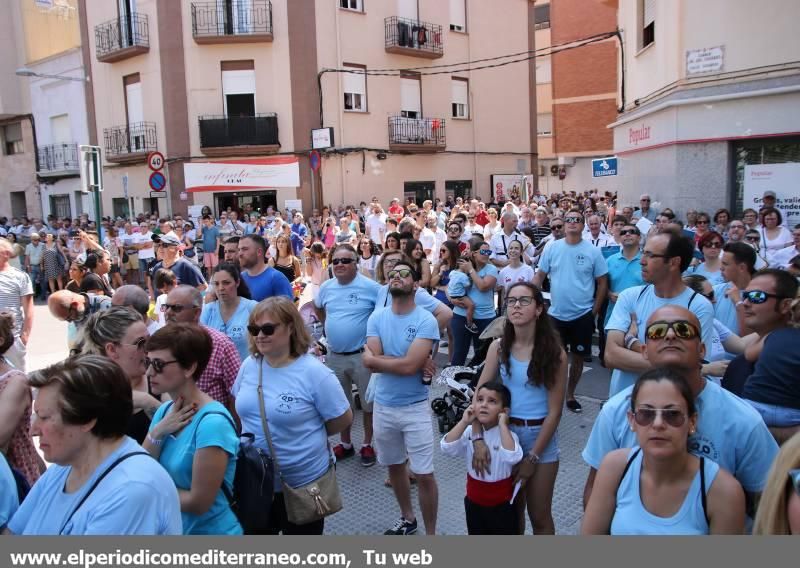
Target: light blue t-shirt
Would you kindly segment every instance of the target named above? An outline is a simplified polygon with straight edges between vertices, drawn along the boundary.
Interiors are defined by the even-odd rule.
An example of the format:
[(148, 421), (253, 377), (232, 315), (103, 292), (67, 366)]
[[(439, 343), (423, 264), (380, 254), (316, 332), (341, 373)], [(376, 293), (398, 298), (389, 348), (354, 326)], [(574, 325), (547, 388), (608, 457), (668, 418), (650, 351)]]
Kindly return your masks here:
[[(435, 298), (423, 288), (418, 287), (415, 296), (415, 303), (417, 307), (421, 307), (432, 314), (444, 303)], [(392, 303), (388, 284), (381, 286), (376, 299), (375, 311), (390, 307)]]
[(727, 297), (726, 292), (734, 285), (730, 282), (724, 282), (724, 283), (713, 286), (716, 303), (714, 305), (716, 319), (717, 319), (735, 334), (739, 335), (739, 326), (738, 317), (736, 311), (736, 305)]
[(594, 303), (595, 279), (605, 275), (608, 271), (607, 263), (600, 250), (584, 240), (571, 246), (562, 238), (546, 247), (539, 262), (539, 268), (549, 276), (551, 284), (551, 306), (548, 314), (561, 321), (574, 321), (592, 310)]
[[(697, 430), (689, 439), (689, 451), (697, 456), (712, 460), (731, 473), (748, 492), (758, 492), (763, 489), (770, 468), (778, 452), (778, 446), (759, 413), (744, 401), (711, 381), (706, 381), (704, 388), (695, 401), (698, 415)], [(602, 460), (608, 452), (619, 448), (632, 447), (638, 444), (636, 433), (632, 431), (627, 420), (627, 412), (630, 408), (630, 398), (633, 387), (628, 387), (611, 398), (604, 404), (595, 422), (582, 454), (583, 460), (593, 468), (598, 469)]]
[[(64, 488), (71, 470), (70, 466), (51, 465), (37, 482), (7, 526), (16, 535), (183, 535), (179, 498), (174, 482), (161, 465), (149, 455), (133, 456), (118, 464), (96, 487), (79, 509), (74, 510), (98, 477), (123, 455), (134, 452), (147, 453), (134, 439), (126, 437), (118, 449), (105, 459), (81, 488), (72, 493), (65, 493)], [(67, 518), (75, 511), (67, 524)]]
[(223, 321), (218, 300), (207, 304), (203, 308), (200, 319), (200, 324), (209, 327), (227, 335), (235, 345), (242, 361), (249, 356), (249, 349), (247, 325), (252, 311), (258, 302), (248, 299), (240, 298), (237, 309), (227, 322)]
[(216, 254), (218, 253), (217, 244), (217, 240), (220, 236), (219, 228), (215, 226), (210, 227), (210, 228), (204, 225), (202, 228), (202, 240), (204, 252), (208, 252)]
[(529, 420), (534, 419), (540, 419), (546, 417), (548, 413), (548, 390), (543, 386), (538, 386), (530, 383), (527, 374), (530, 361), (519, 361), (510, 354), (509, 358), (510, 374), (505, 364), (500, 363), (499, 370), (502, 382), (511, 391), (511, 417)]
[[(481, 292), (475, 284), (471, 284), (467, 292), (467, 296), (475, 303), (474, 319), (479, 320), (494, 319), (496, 315), (494, 298), (495, 292), (494, 288)], [(476, 273), (482, 278), (489, 276), (498, 277), (499, 271), (493, 264), (488, 264)], [(456, 306), (452, 309), (455, 314), (466, 318), (466, 309)], [(452, 281), (452, 275), (459, 271), (453, 271), (450, 276)]]
[[(631, 321), (630, 314), (635, 312), (637, 316), (637, 325), (639, 341), (644, 344), (645, 338), (646, 324), (651, 315), (660, 308), (669, 305), (674, 305), (686, 308), (696, 315), (701, 325), (701, 331), (702, 339), (708, 352), (712, 344), (714, 329), (714, 314), (712, 305), (706, 298), (687, 287), (682, 293), (673, 298), (661, 298), (656, 295), (654, 285), (631, 287), (620, 294), (611, 316), (605, 327), (606, 332), (617, 330), (627, 334)], [(638, 377), (637, 373), (613, 369), (609, 392), (609, 397), (634, 384)]]
[(13, 474), (2, 452), (0, 452), (0, 531), (4, 528), (19, 506), (18, 496), (16, 484)]
[[(612, 255), (607, 259), (608, 273), (608, 291), (618, 294), (628, 288), (635, 286), (640, 286), (644, 284), (641, 273), (641, 254), (637, 253), (633, 259), (629, 260), (621, 252)], [(608, 323), (615, 304), (615, 302), (609, 301), (604, 325)]]
[(279, 464), (275, 477), (275, 491), (281, 491), (280, 478), (293, 487), (302, 486), (320, 477), (327, 471), (331, 454), (329, 448), (325, 422), (341, 416), (351, 407), (335, 374), (313, 356), (303, 355), (287, 366), (273, 369), (265, 358), (248, 357), (243, 363), (231, 391), (235, 399), (235, 407), (242, 423), (243, 432), (253, 434), (257, 446), (270, 453), (261, 421), (257, 391), (259, 376), (259, 364), (263, 359), (263, 388), (265, 409)]
[(448, 297), (455, 298), (463, 297), (467, 295), (467, 291), (472, 285), (470, 277), (462, 271), (453, 269), (449, 272), (449, 281), (447, 287)]
[(365, 344), (367, 321), (375, 309), (376, 301), (382, 285), (357, 272), (355, 279), (346, 285), (340, 284), (336, 278), (326, 280), (321, 286), (314, 304), (319, 308), (324, 308), (326, 313), (325, 322), (325, 331), (329, 349), (337, 353), (346, 353), (359, 350)]
[(703, 276), (714, 286), (725, 283), (725, 282), (720, 269), (714, 272), (707, 270), (705, 263), (702, 263), (694, 268), (690, 268), (685, 271), (684, 275), (694, 274)]
[[(649, 512), (644, 506), (641, 499), (640, 481), (643, 458), (643, 452), (639, 451), (632, 461), (629, 469), (620, 483), (616, 498), (616, 508), (610, 530), (610, 535), (705, 535), (711, 532), (704, 512), (701, 493), (701, 477), (699, 468), (692, 482), (681, 506), (677, 513), (667, 518), (657, 516)], [(703, 461), (705, 486), (707, 495), (719, 471), (719, 465), (708, 459)], [(631, 453), (637, 450), (632, 448)]]
[[(397, 315), (389, 308), (376, 311), (368, 320), (367, 329), (367, 337), (378, 337), (381, 342), (383, 355), (394, 357), (405, 357), (412, 343), (417, 339), (429, 339), (436, 342), (440, 338), (438, 325), (435, 318), (424, 308), (417, 306), (412, 312), (402, 315)], [(383, 406), (401, 407), (427, 400), (429, 387), (422, 383), (422, 370), (412, 375), (400, 375), (392, 373), (379, 373), (375, 375), (377, 382), (375, 386), (375, 401)]]
[[(192, 484), (193, 462), (197, 450), (210, 447), (222, 448), (228, 455), (228, 462), (224, 477), (224, 484), (232, 491), (239, 445), (239, 440), (229, 413), (221, 403), (214, 401), (203, 406), (188, 425), (176, 435), (165, 437), (158, 461), (169, 473), (178, 489), (189, 491)], [(241, 526), (231, 509), (224, 493), (220, 488), (210, 509), (203, 516), (182, 512), (183, 534), (228, 535), (238, 535), (243, 533)], [(154, 415), (151, 425), (151, 429), (162, 420), (174, 402), (170, 401), (161, 405)]]

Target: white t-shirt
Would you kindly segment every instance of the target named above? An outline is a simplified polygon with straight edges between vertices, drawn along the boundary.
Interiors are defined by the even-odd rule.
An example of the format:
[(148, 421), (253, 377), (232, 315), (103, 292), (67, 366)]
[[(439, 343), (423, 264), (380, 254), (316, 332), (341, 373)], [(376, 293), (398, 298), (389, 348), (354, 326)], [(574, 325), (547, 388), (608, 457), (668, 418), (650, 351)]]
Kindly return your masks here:
[[(144, 248), (139, 250), (139, 259), (144, 260), (151, 259), (155, 259), (155, 249), (153, 245), (152, 247), (148, 248)], [(142, 234), (140, 233), (136, 235), (136, 239), (134, 241), (135, 244), (145, 244), (149, 242), (153, 244), (152, 237), (152, 232), (148, 231), (147, 233)]]
[(521, 282), (532, 282), (534, 275), (534, 271), (532, 267), (523, 263), (519, 267), (515, 268), (509, 265), (502, 268), (499, 273), (497, 280), (497, 284), (503, 286), (505, 294), (514, 283)]
[(371, 214), (366, 219), (365, 223), (367, 232), (368, 232), (370, 240), (379, 245), (383, 245), (383, 238), (381, 232), (385, 233), (386, 229), (386, 222), (387, 216), (384, 214)]

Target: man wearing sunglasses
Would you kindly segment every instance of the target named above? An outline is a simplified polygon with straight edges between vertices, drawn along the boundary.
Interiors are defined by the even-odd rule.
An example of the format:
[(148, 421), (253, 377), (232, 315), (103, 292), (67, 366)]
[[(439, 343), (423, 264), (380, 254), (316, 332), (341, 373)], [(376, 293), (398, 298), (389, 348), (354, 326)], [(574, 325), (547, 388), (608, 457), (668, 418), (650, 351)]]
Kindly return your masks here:
[(197, 381), (198, 388), (225, 406), (233, 414), (231, 390), (239, 371), (241, 360), (235, 344), (227, 335), (210, 327), (204, 326), (199, 323), (203, 305), (203, 298), (201, 292), (192, 286), (180, 285), (170, 291), (167, 296), (167, 300), (162, 306), (167, 324), (176, 323), (189, 323), (200, 325), (210, 336), (212, 340), (212, 349), (209, 361), (205, 369)]
[[(696, 315), (684, 307), (669, 305), (655, 310), (642, 326), (645, 345), (642, 357), (647, 365), (653, 368), (670, 367), (686, 377), (695, 399), (698, 415), (696, 430), (689, 440), (689, 450), (695, 455), (713, 460), (734, 475), (747, 493), (750, 514), (766, 481), (769, 469), (778, 451), (778, 446), (758, 413), (744, 401), (701, 375), (701, 364), (706, 352), (700, 333), (700, 321)], [(597, 470), (606, 454), (614, 449), (637, 446), (636, 436), (629, 426), (626, 415), (629, 408), (633, 386), (628, 386), (609, 399), (603, 406), (596, 420), (581, 457), (591, 467), (584, 491), (584, 505), (588, 502)]]
[[(375, 464), (376, 459), (372, 444), (373, 429), (372, 424), (372, 404), (364, 398), (370, 379), (370, 371), (364, 367), (361, 356), (366, 342), (367, 321), (375, 309), (380, 284), (360, 273), (358, 269), (358, 255), (355, 249), (346, 243), (335, 247), (331, 261), (334, 278), (324, 282), (314, 303), (318, 317), (323, 322), (328, 348), (326, 364), (337, 376), (352, 407), (352, 385), (357, 385), (363, 413), (364, 438), (360, 451), (361, 464), (366, 468)], [(349, 425), (341, 434), (341, 443), (332, 448), (338, 460), (355, 455), (355, 450), (351, 438), (351, 429)]]
[(762, 340), (760, 352), (753, 371), (744, 384), (741, 394), (762, 416), (767, 425), (779, 441), (785, 441), (800, 429), (800, 389), (798, 385), (797, 373), (800, 368), (800, 351), (797, 347), (800, 336), (800, 330), (790, 327), (792, 305), (798, 293), (798, 283), (794, 276), (785, 271), (777, 269), (765, 269), (756, 273), (742, 294), (743, 323), (757, 333)]
[(634, 384), (640, 374), (650, 369), (650, 365), (640, 353), (626, 348), (626, 336), (631, 326), (631, 314), (635, 314), (639, 341), (644, 342), (644, 323), (661, 306), (674, 305), (687, 308), (699, 318), (703, 342), (707, 345), (711, 345), (714, 327), (713, 323), (714, 315), (712, 304), (705, 298), (683, 284), (682, 274), (688, 267), (693, 257), (694, 243), (676, 232), (656, 233), (649, 237), (640, 258), (641, 274), (646, 285), (631, 287), (619, 293), (616, 304), (606, 325), (607, 338), (605, 356), (606, 367), (613, 368), (609, 397)]
[(189, 261), (180, 256), (180, 251), (181, 241), (174, 232), (167, 232), (169, 233), (158, 235), (153, 234), (152, 239), (159, 248), (160, 260), (152, 265), (151, 272), (151, 279), (159, 269), (163, 268), (171, 270), (175, 275), (180, 284), (196, 287), (199, 291), (204, 291), (208, 286), (206, 281), (198, 267)]
[(658, 212), (650, 207), (651, 201), (651, 197), (647, 193), (640, 196), (640, 209), (633, 214), (632, 221), (637, 221), (642, 218), (648, 219), (651, 223), (655, 223), (657, 218)]
[(423, 371), (432, 376), (433, 364), (431, 358), (433, 342), (439, 340), (439, 325), (428, 311), (416, 305), (415, 296), (420, 277), (408, 261), (398, 261), (386, 274), (392, 301), (390, 308), (378, 310), (369, 318), (367, 325), (367, 342), (363, 356), (364, 365), (375, 373), (374, 430), (379, 462), (389, 467), (389, 475), (395, 495), (401, 511), (401, 518), (384, 534), (407, 535), (416, 533), (418, 525), (411, 500), (409, 480), (405, 463), (408, 458), (410, 470), (417, 476), (419, 491), (419, 503), (427, 535), (435, 535), (438, 506), (438, 491), (433, 468), (434, 439), (431, 424), (431, 412), (428, 400), (429, 383), (423, 382)]
[(563, 222), (566, 229), (566, 237), (544, 248), (533, 283), (540, 288), (546, 277), (550, 276), (551, 288), (551, 305), (549, 314), (560, 333), (564, 346), (569, 352), (570, 364), (566, 406), (571, 412), (582, 412), (582, 406), (575, 398), (575, 391), (583, 371), (584, 358), (591, 355), (591, 347), (596, 318), (607, 295), (607, 264), (599, 248), (593, 246), (582, 238), (584, 219), (580, 212), (573, 209), (565, 215)]
[[(643, 285), (640, 248), (641, 234), (638, 228), (632, 224), (625, 224), (618, 230), (618, 238), (622, 245), (622, 250), (607, 259), (608, 269), (608, 302), (602, 324), (603, 328), (607, 324), (620, 293), (629, 288)], [(600, 360), (604, 362), (605, 356), (605, 328), (601, 334), (600, 351)]]

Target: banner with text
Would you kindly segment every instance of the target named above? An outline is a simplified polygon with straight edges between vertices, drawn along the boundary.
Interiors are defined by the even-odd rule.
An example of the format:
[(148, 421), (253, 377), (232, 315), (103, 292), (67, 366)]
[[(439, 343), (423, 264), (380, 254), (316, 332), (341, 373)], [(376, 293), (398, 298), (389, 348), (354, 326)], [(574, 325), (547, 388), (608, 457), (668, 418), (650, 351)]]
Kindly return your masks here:
[(193, 163), (184, 164), (185, 187), (188, 192), (214, 191), (219, 192), (282, 187), (289, 188), (295, 188), (300, 186), (299, 164), (297, 157), (274, 157), (229, 161)]
[(776, 204), (787, 217), (784, 221), (784, 225), (790, 229), (800, 223), (800, 163), (785, 163), (779, 164), (749, 165), (745, 166), (744, 178), (743, 209), (751, 208), (757, 211), (763, 206), (763, 196), (765, 191), (773, 191), (776, 195)]

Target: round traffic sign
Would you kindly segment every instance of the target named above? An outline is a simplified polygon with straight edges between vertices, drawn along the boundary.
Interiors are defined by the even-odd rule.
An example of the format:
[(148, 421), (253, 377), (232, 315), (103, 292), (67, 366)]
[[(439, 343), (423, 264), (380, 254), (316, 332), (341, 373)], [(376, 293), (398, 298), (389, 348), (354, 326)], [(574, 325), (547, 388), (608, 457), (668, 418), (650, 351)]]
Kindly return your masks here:
[(163, 168), (165, 163), (165, 159), (163, 154), (157, 151), (148, 154), (148, 166), (151, 170), (155, 172), (159, 171)]
[(164, 191), (166, 184), (166, 178), (163, 173), (159, 172), (153, 172), (150, 176), (149, 181), (149, 185), (152, 190), (157, 191)]
[(312, 150), (309, 155), (309, 160), (311, 169), (315, 172), (319, 170), (321, 162), (320, 154), (317, 150)]

